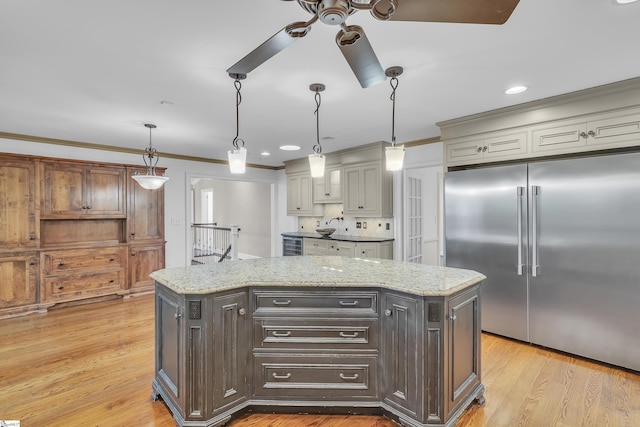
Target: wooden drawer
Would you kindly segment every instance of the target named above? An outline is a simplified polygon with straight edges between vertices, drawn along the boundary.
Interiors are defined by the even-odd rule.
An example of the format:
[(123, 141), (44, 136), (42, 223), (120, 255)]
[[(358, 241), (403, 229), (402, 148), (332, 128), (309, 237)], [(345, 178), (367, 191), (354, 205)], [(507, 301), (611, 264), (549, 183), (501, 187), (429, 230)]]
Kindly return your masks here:
[(332, 400), (349, 398), (366, 400), (377, 399), (378, 392), (377, 377), (377, 370), (378, 360), (376, 356), (306, 356), (294, 356), (280, 355), (276, 356), (257, 354), (255, 358), (255, 395), (261, 397), (285, 397), (298, 400)]
[(283, 318), (254, 319), (254, 349), (265, 350), (294, 349), (301, 352), (369, 351), (377, 353), (379, 329), (377, 319), (364, 319), (360, 320), (351, 318), (330, 320), (326, 319)]
[(43, 267), (46, 274), (66, 273), (70, 271), (81, 270), (93, 270), (107, 268), (121, 268), (124, 264), (124, 247), (108, 247), (110, 248), (94, 249), (67, 250), (45, 253), (43, 259)]
[(279, 291), (267, 291), (253, 290), (254, 316), (269, 315), (275, 315), (285, 313), (291, 314), (295, 313), (335, 316), (347, 315), (352, 316), (377, 316), (378, 310), (378, 293), (374, 291), (347, 291), (333, 290), (309, 292)]
[(45, 279), (44, 290), (45, 288), (45, 296), (48, 302), (72, 299), (79, 297), (110, 294), (115, 293), (123, 289), (123, 270), (91, 274), (81, 274), (52, 276)]

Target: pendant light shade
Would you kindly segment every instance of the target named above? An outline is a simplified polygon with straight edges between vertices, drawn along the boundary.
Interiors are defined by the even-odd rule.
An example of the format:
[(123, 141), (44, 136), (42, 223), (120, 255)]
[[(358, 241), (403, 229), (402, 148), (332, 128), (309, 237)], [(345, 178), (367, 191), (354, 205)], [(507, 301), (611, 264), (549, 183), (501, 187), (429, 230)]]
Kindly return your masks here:
[(402, 170), (405, 152), (404, 146), (392, 146), (388, 147), (385, 147), (386, 170), (391, 171), (395, 171)]
[(308, 156), (310, 169), (311, 178), (321, 178), (324, 176), (325, 166), (325, 156), (321, 154), (322, 150), (319, 137), (319, 111), (321, 103), (321, 97), (320, 93), (325, 89), (325, 85), (320, 83), (314, 83), (309, 86), (311, 91), (315, 92), (315, 98), (316, 108), (314, 112), (316, 116), (316, 145), (313, 146), (314, 153)]
[(230, 169), (230, 173), (235, 174), (244, 174), (246, 170), (246, 159), (247, 151), (244, 147), (240, 147), (235, 149), (228, 151), (228, 158)]
[(169, 179), (169, 178), (163, 175), (156, 175), (156, 171), (155, 169), (159, 159), (156, 153), (156, 149), (152, 146), (151, 135), (152, 129), (156, 128), (156, 125), (152, 124), (143, 125), (149, 129), (149, 145), (145, 150), (145, 154), (142, 156), (147, 169), (146, 175), (142, 175), (136, 174), (131, 177), (142, 187), (149, 190), (157, 189), (163, 186)]
[(325, 156), (321, 154), (314, 153), (309, 155), (308, 156), (310, 168), (310, 173), (312, 178), (321, 178), (324, 176), (325, 166)]
[(391, 171), (395, 171), (402, 170), (404, 160), (405, 150), (403, 145), (397, 146), (395, 144), (396, 137), (395, 136), (395, 106), (396, 90), (398, 86), (398, 81), (397, 76), (401, 75), (403, 71), (403, 68), (398, 66), (388, 68), (385, 72), (386, 76), (391, 77), (390, 84), (392, 89), (392, 93), (390, 98), (392, 102), (392, 129), (391, 146), (385, 148), (386, 170)]
[(243, 139), (239, 138), (239, 106), (242, 100), (241, 95), (241, 80), (246, 79), (246, 74), (233, 73), (229, 73), (230, 77), (234, 78), (234, 85), (236, 89), (236, 135), (232, 142), (234, 149), (228, 151), (228, 158), (230, 170), (230, 173), (235, 174), (244, 174), (246, 170), (246, 163), (247, 151), (244, 147), (245, 144)]

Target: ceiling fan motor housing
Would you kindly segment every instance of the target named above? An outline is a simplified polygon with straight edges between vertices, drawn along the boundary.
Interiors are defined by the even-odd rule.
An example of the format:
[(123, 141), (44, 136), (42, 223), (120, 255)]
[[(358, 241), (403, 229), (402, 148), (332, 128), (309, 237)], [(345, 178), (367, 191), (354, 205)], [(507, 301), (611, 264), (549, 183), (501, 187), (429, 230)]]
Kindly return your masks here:
[(317, 15), (320, 21), (328, 25), (340, 25), (345, 22), (350, 13), (350, 8), (348, 0), (321, 0), (317, 7)]

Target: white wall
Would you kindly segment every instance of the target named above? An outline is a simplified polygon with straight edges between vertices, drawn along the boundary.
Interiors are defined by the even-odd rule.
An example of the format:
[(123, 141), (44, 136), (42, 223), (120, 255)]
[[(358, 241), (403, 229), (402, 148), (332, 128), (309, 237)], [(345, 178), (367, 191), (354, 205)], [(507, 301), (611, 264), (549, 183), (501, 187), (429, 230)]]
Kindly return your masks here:
[[(189, 219), (187, 215), (187, 205), (189, 201), (190, 181), (187, 177), (192, 175), (212, 178), (279, 183), (273, 187), (280, 189), (280, 175), (284, 172), (265, 169), (247, 168), (247, 173), (239, 177), (230, 175), (227, 165), (182, 160), (160, 157), (158, 167), (167, 167), (167, 175), (171, 178), (165, 185), (165, 238), (167, 242), (166, 249), (166, 268), (183, 266), (188, 264), (187, 237), (189, 226)], [(143, 165), (142, 156), (132, 154), (73, 147), (0, 138), (0, 152), (35, 155), (71, 159), (138, 165)], [(277, 210), (272, 220), (274, 229), (278, 228), (279, 218), (286, 218), (286, 205), (284, 211)], [(280, 245), (279, 234), (274, 236), (273, 248)], [(286, 190), (283, 197), (286, 204)], [(271, 196), (278, 200), (279, 196)]]

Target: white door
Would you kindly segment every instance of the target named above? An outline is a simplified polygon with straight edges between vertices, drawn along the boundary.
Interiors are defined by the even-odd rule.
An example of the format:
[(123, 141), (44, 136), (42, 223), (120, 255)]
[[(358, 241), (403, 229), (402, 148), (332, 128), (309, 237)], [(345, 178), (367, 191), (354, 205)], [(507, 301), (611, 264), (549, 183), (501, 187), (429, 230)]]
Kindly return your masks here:
[(442, 166), (426, 167), (405, 170), (404, 193), (404, 255), (404, 261), (433, 265), (439, 265), (438, 224), (439, 200), (438, 177), (442, 172)]

